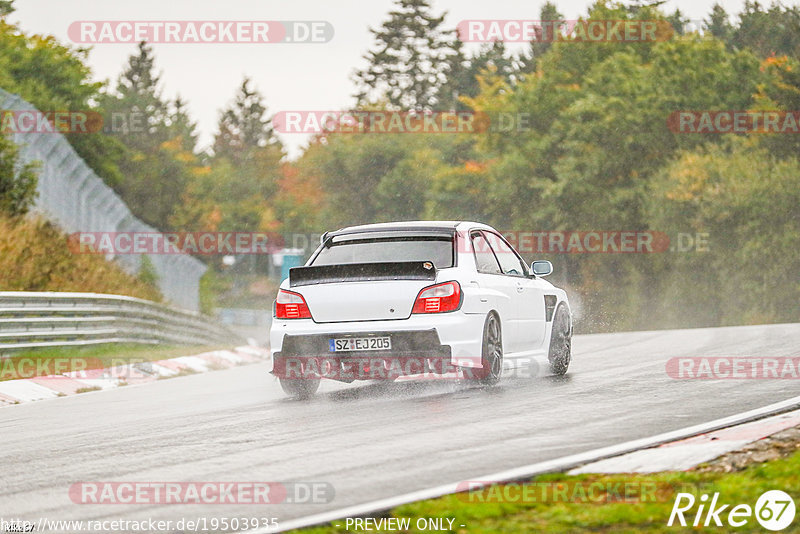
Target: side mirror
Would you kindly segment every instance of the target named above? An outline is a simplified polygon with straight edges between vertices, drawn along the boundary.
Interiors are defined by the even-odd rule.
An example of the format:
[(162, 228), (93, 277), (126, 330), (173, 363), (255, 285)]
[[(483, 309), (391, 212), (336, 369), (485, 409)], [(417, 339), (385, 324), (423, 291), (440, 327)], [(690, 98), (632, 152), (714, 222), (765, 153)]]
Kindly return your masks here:
[(534, 261), (531, 265), (531, 271), (534, 275), (543, 277), (547, 276), (553, 272), (553, 267), (550, 261), (544, 260)]

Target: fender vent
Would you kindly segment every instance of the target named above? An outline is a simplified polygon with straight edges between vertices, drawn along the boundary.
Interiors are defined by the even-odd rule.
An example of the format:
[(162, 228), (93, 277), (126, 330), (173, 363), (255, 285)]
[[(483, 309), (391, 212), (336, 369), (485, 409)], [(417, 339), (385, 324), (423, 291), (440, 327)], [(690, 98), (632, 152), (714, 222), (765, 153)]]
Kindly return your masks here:
[(545, 306), (546, 318), (546, 322), (551, 322), (553, 318), (554, 312), (557, 302), (557, 295), (544, 295)]

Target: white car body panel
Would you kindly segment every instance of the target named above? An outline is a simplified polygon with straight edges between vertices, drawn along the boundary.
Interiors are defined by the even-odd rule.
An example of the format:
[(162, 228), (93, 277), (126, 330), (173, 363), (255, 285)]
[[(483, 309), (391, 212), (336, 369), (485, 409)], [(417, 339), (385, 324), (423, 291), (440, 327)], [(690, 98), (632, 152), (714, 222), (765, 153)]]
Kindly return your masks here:
[(415, 298), (424, 287), (430, 285), (428, 281), (406, 280), (332, 283), (304, 287), (300, 290), (312, 312), (314, 321), (321, 323), (381, 320), (406, 319), (410, 316)]
[[(501, 321), (505, 368), (514, 368), (519, 361), (547, 357), (552, 325), (546, 318), (544, 295), (554, 295), (557, 300), (554, 309), (563, 304), (569, 306), (566, 293), (540, 277), (485, 274), (477, 271), (475, 257), (469, 244), (469, 233), (474, 230), (496, 231), (484, 224), (467, 222), (453, 223), (421, 221), (352, 227), (331, 233), (380, 230), (385, 231), (432, 226), (455, 229), (457, 239), (455, 267), (436, 269), (435, 280), (396, 280), (329, 282), (290, 288), (289, 279), (283, 281), (280, 288), (303, 295), (311, 312), (312, 319), (273, 319), (270, 335), (272, 358), (281, 353), (284, 336), (341, 335), (435, 330), (442, 346), (450, 347), (452, 364), (461, 367), (480, 367), (483, 327), (489, 312), (497, 313)], [(461, 308), (451, 313), (411, 314), (414, 301), (422, 288), (453, 280), (460, 284), (463, 297)], [(312, 265), (318, 250), (305, 265)]]

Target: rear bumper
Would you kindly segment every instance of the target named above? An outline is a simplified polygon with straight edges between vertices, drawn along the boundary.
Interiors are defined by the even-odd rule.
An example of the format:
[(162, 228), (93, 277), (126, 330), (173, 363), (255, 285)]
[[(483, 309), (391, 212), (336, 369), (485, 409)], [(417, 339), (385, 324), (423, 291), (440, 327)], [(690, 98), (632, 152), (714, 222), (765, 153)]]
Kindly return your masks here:
[(387, 350), (330, 352), (329, 343), (331, 339), (361, 337), (359, 333), (342, 334), (338, 333), (294, 335), (284, 334), (281, 351), (274, 354), (275, 357), (286, 356), (331, 357), (335, 358), (399, 356), (418, 357), (450, 357), (450, 346), (442, 345), (435, 329), (423, 331), (371, 331), (363, 337), (391, 337), (392, 348)]
[[(315, 323), (312, 319), (290, 320), (274, 319), (270, 333), (271, 348), (273, 359), (288, 356), (311, 356), (341, 358), (353, 357), (364, 358), (391, 356), (402, 357), (450, 359), (451, 364), (463, 367), (480, 367), (480, 361), (484, 316), (480, 314), (466, 314), (459, 310), (451, 313), (414, 315), (403, 320), (361, 321), (334, 323)], [(329, 352), (329, 340), (333, 338), (352, 337), (378, 336), (391, 336), (393, 349), (386, 351)]]
[[(449, 346), (442, 345), (435, 330), (431, 329), (426, 331), (371, 332), (366, 336), (358, 334), (335, 334), (285, 335), (283, 339), (282, 350), (274, 354), (273, 361), (273, 374), (282, 378), (301, 378), (305, 377), (304, 370), (310, 369), (312, 374), (348, 382), (361, 379), (384, 379), (430, 372), (439, 374), (452, 372), (456, 370), (451, 361), (451, 351)], [(354, 337), (390, 337), (393, 348), (386, 350), (341, 351), (332, 352), (329, 347), (334, 336), (338, 339)]]

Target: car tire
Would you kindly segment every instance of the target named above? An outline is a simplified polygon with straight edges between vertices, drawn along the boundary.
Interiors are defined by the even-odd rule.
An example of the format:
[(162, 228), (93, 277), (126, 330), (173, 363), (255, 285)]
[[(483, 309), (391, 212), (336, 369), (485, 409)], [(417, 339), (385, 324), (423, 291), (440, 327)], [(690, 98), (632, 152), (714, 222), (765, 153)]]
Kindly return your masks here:
[(481, 358), (482, 368), (474, 370), (474, 374), (481, 384), (490, 385), (496, 384), (500, 379), (502, 375), (503, 363), (503, 356), (501, 328), (500, 320), (496, 314), (490, 313), (487, 317), (483, 330), (482, 349), (482, 354)]
[(289, 396), (300, 399), (306, 399), (314, 395), (319, 388), (320, 384), (320, 379), (302, 378), (294, 379), (280, 378), (280, 383), (283, 390)]
[(554, 315), (548, 358), (550, 363), (551, 372), (557, 376), (562, 376), (567, 373), (571, 360), (571, 340), (572, 334), (569, 314), (567, 306), (562, 303), (557, 309)]

